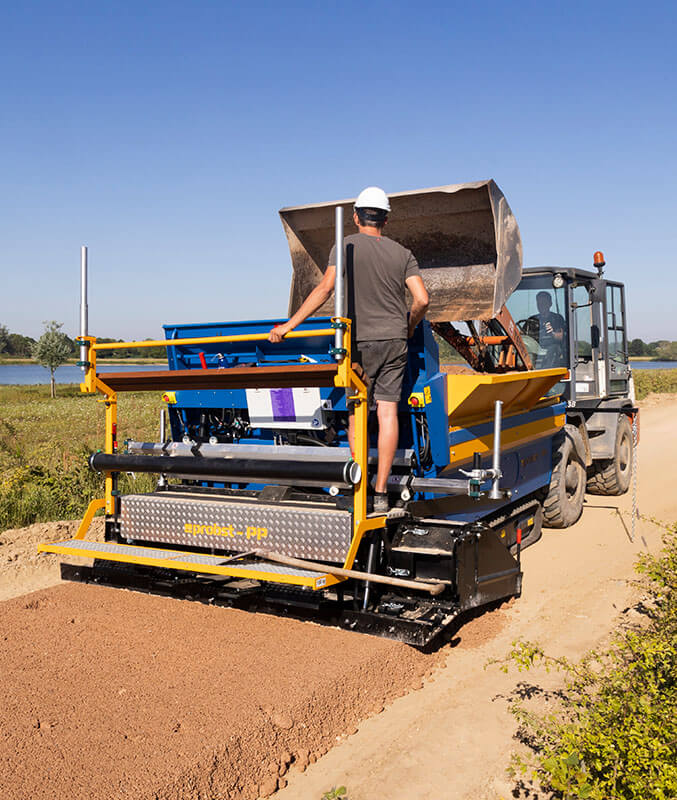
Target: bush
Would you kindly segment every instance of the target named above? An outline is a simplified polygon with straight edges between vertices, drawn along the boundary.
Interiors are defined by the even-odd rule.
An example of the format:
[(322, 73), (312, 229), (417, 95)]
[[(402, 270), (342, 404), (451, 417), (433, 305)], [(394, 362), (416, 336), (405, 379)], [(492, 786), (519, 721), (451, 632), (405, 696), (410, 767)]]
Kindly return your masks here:
[[(24, 466), (5, 472), (0, 483), (0, 531), (13, 527), (22, 527), (38, 522), (76, 518), (82, 516), (91, 500), (104, 495), (104, 477), (88, 468), (86, 458), (87, 454), (83, 453), (83, 459), (69, 469), (58, 468), (49, 469), (41, 465)], [(156, 480), (154, 476), (143, 474), (136, 476), (121, 474), (119, 484), (120, 491), (126, 492), (143, 492), (153, 490)]]
[[(2, 386), (0, 390), (0, 530), (46, 521), (81, 517), (91, 499), (103, 496), (103, 477), (89, 469), (87, 460), (90, 453), (103, 446), (104, 424), (103, 408), (94, 397), (81, 395), (77, 386), (65, 386), (60, 397), (50, 402), (48, 386)], [(121, 443), (126, 438), (152, 440), (156, 438), (160, 401), (157, 394), (132, 393), (119, 397), (119, 435)], [(120, 475), (120, 491), (149, 491), (154, 485), (156, 476), (146, 475), (132, 476)]]
[(677, 392), (677, 368), (673, 369), (642, 370), (638, 369), (633, 371), (633, 375), (637, 399), (641, 400), (651, 393), (673, 393)]
[(643, 621), (627, 627), (617, 635), (609, 649), (589, 654), (579, 664), (548, 656), (536, 644), (516, 643), (508, 658), (522, 670), (539, 663), (563, 671), (566, 686), (556, 694), (557, 712), (546, 715), (530, 712), (522, 701), (515, 704), (513, 711), (522, 723), (522, 737), (532, 747), (532, 756), (513, 758), (513, 773), (526, 775), (559, 798), (589, 798), (593, 800), (666, 800), (677, 797), (677, 526), (673, 526), (661, 557), (644, 556), (637, 567), (644, 576), (645, 599), (639, 608), (643, 613)]

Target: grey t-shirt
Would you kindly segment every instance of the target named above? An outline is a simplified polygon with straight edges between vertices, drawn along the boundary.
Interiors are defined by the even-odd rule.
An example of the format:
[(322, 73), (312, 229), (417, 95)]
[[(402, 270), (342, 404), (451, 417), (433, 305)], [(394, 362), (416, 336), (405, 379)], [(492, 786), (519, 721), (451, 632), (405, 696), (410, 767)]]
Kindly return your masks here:
[[(369, 341), (407, 338), (407, 310), (405, 290), (405, 280), (414, 275), (421, 275), (418, 263), (411, 252), (396, 242), (386, 237), (358, 233), (345, 237), (345, 261), (348, 314), (353, 320), (353, 334), (356, 341)], [(336, 249), (334, 245), (329, 255), (328, 266), (336, 264)]]

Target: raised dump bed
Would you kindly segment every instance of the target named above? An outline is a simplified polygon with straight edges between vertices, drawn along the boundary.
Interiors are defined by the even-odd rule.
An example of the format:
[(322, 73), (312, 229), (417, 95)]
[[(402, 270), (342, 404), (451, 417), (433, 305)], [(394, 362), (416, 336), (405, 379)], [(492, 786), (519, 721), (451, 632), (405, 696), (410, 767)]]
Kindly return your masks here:
[[(389, 195), (391, 210), (385, 234), (409, 249), (414, 253), (423, 271), (423, 279), (432, 300), (426, 317), (433, 323), (495, 317), (520, 281), (522, 268), (522, 247), (519, 228), (505, 197), (493, 180), (450, 185)], [(309, 293), (319, 282), (327, 266), (327, 258), (335, 237), (335, 208), (340, 205), (344, 210), (344, 235), (358, 232), (353, 221), (353, 199), (331, 202), (284, 208), (279, 212), (289, 245), (293, 270), (289, 307), (290, 316), (295, 312)], [(331, 313), (333, 298), (316, 313), (321, 316)]]

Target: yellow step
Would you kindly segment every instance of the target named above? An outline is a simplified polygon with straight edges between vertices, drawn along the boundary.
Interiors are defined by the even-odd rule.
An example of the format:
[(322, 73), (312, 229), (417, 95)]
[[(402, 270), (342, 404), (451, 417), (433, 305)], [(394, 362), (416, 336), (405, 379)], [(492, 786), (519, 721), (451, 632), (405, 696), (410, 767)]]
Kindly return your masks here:
[(66, 555), (107, 560), (138, 565), (226, 576), (302, 586), (306, 586), (314, 590), (322, 589), (344, 580), (331, 575), (307, 570), (301, 570), (257, 560), (247, 559), (246, 554), (241, 560), (231, 561), (230, 556), (205, 554), (133, 545), (127, 545), (108, 542), (95, 542), (78, 539), (72, 539), (59, 542), (40, 544), (37, 551)]

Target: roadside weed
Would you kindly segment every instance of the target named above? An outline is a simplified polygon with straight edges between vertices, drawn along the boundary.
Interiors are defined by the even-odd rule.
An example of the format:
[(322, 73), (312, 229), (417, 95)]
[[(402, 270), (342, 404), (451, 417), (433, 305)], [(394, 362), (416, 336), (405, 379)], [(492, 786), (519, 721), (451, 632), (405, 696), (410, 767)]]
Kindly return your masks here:
[[(635, 608), (637, 620), (623, 625), (607, 648), (591, 652), (578, 662), (550, 656), (537, 644), (517, 641), (501, 666), (505, 671), (511, 663), (521, 671), (538, 666), (563, 673), (563, 688), (548, 692), (523, 684), (517, 688), (511, 710), (520, 722), (519, 739), (530, 748), (525, 755), (513, 755), (512, 775), (548, 790), (553, 798), (603, 800), (670, 800), (677, 797), (677, 524), (664, 536), (665, 548), (659, 556), (643, 555), (637, 565), (644, 597)], [(547, 701), (548, 710), (534, 711), (527, 698), (538, 694)]]
[(337, 788), (335, 787), (328, 791), (323, 794), (321, 800), (348, 800), (346, 792), (347, 791), (345, 785)]

